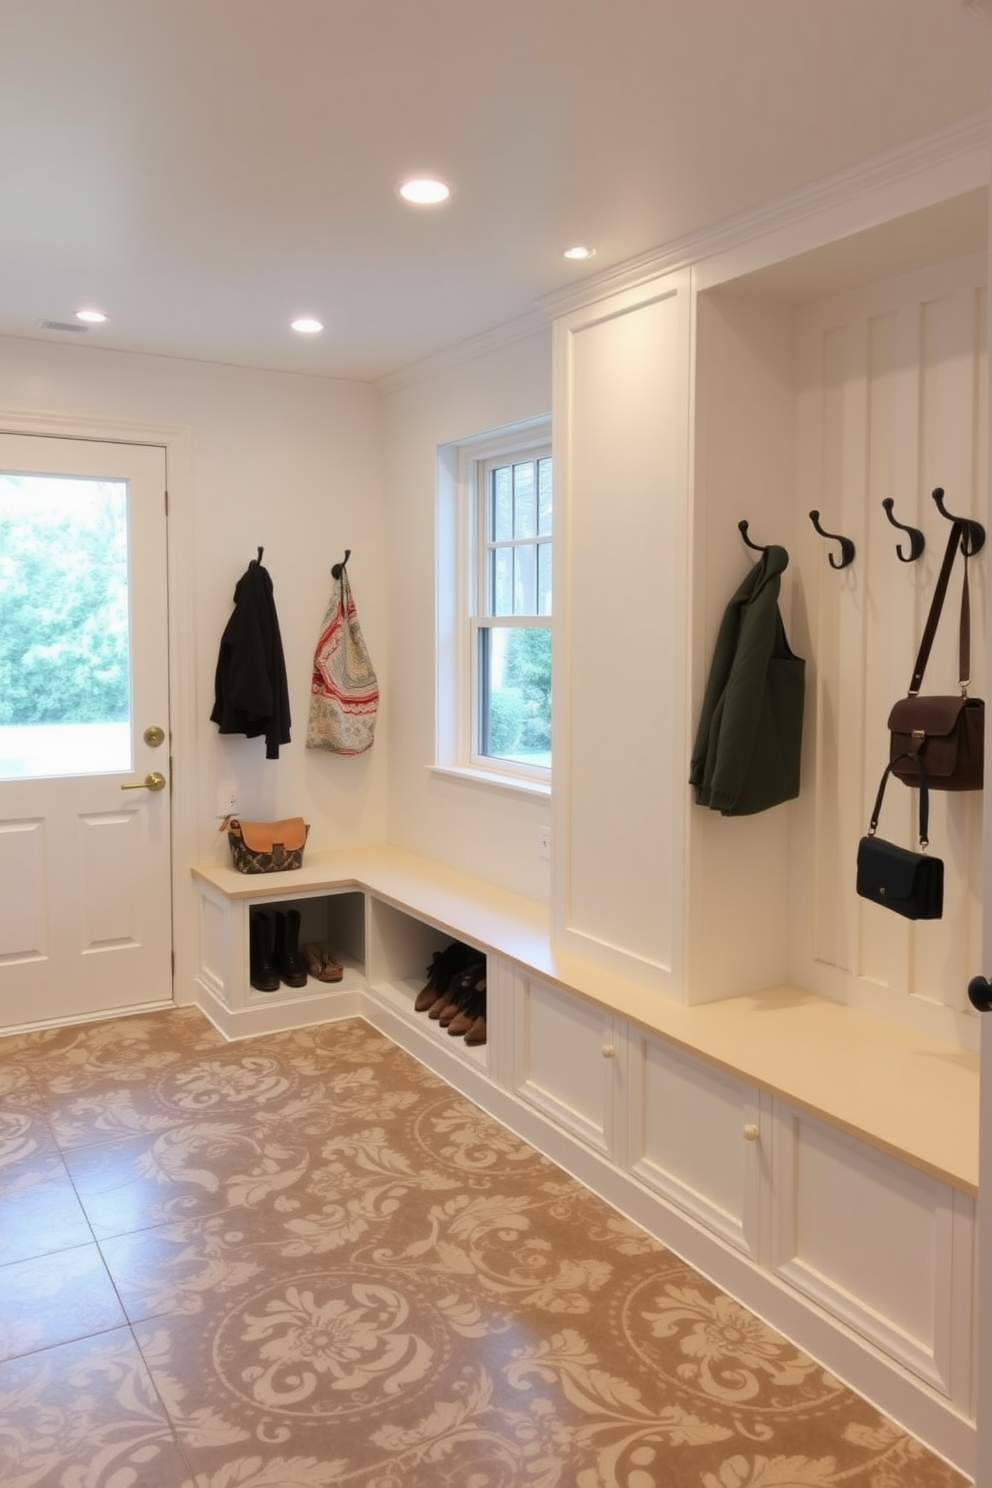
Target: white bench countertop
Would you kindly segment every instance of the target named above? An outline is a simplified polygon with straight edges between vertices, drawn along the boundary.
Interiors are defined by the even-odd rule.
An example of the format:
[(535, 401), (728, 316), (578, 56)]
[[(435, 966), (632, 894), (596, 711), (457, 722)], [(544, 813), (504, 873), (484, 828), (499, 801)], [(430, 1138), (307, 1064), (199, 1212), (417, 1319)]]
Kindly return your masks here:
[(308, 855), (302, 869), (288, 874), (243, 875), (225, 864), (196, 866), (194, 875), (231, 899), (287, 899), (324, 890), (357, 887), (451, 934), (511, 960), (533, 974), (584, 997), (804, 1109), (814, 1113), (970, 1194), (978, 1192), (978, 1055), (795, 987), (784, 986), (697, 1006), (686, 1006), (659, 992), (552, 948), (548, 907), (405, 851), (384, 846)]

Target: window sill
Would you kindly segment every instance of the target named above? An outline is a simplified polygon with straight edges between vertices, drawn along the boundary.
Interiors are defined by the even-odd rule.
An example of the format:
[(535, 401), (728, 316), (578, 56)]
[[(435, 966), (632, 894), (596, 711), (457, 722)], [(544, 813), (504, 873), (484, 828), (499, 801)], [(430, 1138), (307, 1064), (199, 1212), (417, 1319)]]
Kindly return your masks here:
[(501, 791), (509, 791), (528, 796), (550, 800), (552, 783), (529, 779), (508, 773), (504, 774), (491, 770), (485, 770), (468, 766), (450, 765), (432, 765), (427, 767), (431, 774), (456, 779), (467, 783), (480, 785)]

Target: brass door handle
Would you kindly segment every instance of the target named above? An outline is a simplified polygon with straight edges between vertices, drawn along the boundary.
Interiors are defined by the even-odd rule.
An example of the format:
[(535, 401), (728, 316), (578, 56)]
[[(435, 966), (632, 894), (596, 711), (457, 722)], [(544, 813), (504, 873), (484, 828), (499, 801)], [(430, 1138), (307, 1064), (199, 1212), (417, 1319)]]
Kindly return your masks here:
[(153, 792), (163, 791), (167, 783), (165, 776), (156, 770), (147, 774), (142, 781), (121, 786), (121, 790), (146, 789)]

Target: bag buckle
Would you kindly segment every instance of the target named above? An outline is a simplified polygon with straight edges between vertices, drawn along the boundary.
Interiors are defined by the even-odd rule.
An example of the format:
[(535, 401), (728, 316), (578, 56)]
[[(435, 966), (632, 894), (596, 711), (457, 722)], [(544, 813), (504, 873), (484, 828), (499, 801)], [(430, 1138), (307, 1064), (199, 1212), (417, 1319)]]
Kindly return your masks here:
[(925, 740), (926, 736), (925, 730), (921, 729), (914, 729), (911, 734), (912, 740)]

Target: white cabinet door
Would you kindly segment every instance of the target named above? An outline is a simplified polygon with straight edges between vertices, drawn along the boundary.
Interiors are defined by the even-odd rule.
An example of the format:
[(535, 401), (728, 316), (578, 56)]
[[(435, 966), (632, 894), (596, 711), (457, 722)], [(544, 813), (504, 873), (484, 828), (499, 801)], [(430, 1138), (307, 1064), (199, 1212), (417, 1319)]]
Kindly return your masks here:
[(941, 1393), (967, 1409), (971, 1385), (974, 1200), (940, 1180), (804, 1112), (779, 1103), (774, 1126), (773, 1159), (775, 1197), (771, 1266), (777, 1276), (859, 1332)]
[(747, 1254), (757, 1257), (760, 1243), (759, 1210), (763, 1155), (759, 1092), (741, 1080), (637, 1028), (630, 1029), (627, 1060), (629, 1075), (628, 1169), (640, 1181)]
[(614, 1157), (614, 1088), (617, 1070), (614, 1018), (607, 1010), (584, 999), (518, 972), (514, 979), (514, 1027), (511, 1086), (516, 1096), (607, 1158)]

